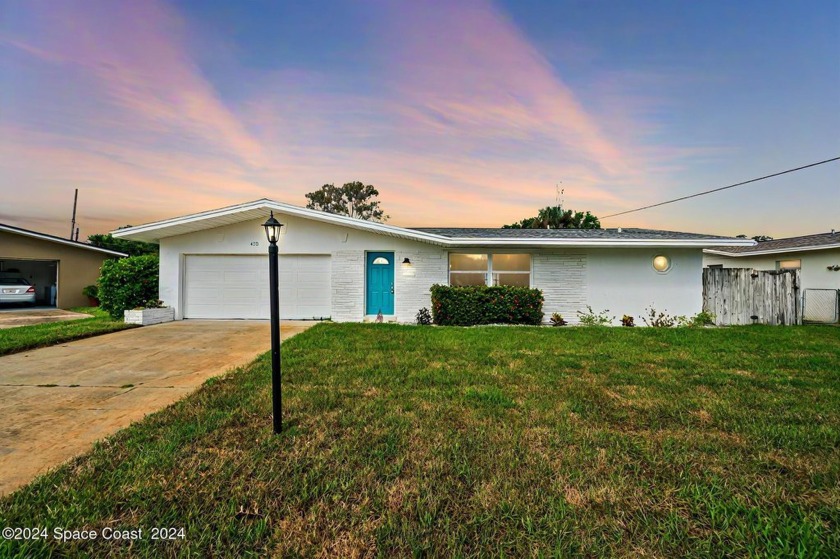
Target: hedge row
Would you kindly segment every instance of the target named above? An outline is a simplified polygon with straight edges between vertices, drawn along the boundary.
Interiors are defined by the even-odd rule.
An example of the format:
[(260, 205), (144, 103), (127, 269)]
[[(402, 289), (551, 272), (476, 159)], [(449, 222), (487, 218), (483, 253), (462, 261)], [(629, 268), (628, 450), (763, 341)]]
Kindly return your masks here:
[(504, 286), (481, 286), (455, 287), (443, 285), (433, 285), (431, 288), (433, 320), (435, 324), (465, 326), (484, 324), (518, 324), (539, 325), (543, 317), (542, 307), (543, 297), (541, 290), (522, 287)]
[(98, 282), (98, 295), (101, 308), (109, 313), (114, 319), (121, 320), (123, 316), (123, 311), (146, 306), (149, 301), (158, 301), (158, 282), (159, 264), (157, 255), (144, 255), (118, 259), (113, 259), (104, 261), (100, 271), (100, 276)]

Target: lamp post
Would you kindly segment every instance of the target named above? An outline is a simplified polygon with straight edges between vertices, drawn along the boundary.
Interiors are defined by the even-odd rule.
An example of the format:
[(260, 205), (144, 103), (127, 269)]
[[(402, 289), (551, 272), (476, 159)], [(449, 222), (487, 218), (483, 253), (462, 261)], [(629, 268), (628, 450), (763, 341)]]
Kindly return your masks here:
[(273, 429), (275, 434), (279, 434), (282, 430), (282, 405), (281, 382), (281, 352), (279, 309), (278, 258), (279, 251), (277, 245), (282, 225), (274, 216), (272, 211), (269, 218), (263, 225), (269, 245), (268, 251), (269, 257), (270, 303), (270, 327), (271, 349), (272, 383)]

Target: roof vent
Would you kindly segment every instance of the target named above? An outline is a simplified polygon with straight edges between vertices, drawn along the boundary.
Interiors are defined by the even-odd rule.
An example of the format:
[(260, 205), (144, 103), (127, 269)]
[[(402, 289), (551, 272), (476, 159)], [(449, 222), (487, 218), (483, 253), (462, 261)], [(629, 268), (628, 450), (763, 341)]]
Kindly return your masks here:
[(835, 229), (831, 229), (831, 234), (834, 235), (835, 233)]
[(622, 228), (620, 227), (618, 227), (617, 231), (618, 233), (622, 233)]

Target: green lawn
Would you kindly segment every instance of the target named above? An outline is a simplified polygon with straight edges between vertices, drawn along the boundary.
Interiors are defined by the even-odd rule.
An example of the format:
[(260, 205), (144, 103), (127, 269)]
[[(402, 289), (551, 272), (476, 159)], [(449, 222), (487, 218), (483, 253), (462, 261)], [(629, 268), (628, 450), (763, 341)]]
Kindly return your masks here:
[[(746, 327), (722, 329), (641, 329), (489, 327), (465, 328), (322, 324), (283, 344), (286, 433), (272, 437), (268, 355), (246, 368), (210, 382), (192, 396), (101, 443), (93, 451), (0, 501), (0, 526), (47, 527), (51, 537), (47, 541), (0, 542), (0, 556), (260, 557), (459, 556), (837, 557), (840, 553), (840, 329), (828, 327)], [(143, 529), (143, 539), (134, 542), (92, 541), (59, 542), (52, 538), (53, 528), (102, 530), (106, 528)], [(164, 542), (148, 539), (153, 527), (183, 528), (185, 537)]]
[(106, 313), (97, 307), (82, 307), (69, 309), (76, 312), (91, 314), (93, 318), (48, 323), (4, 329), (0, 329), (0, 355), (8, 354), (94, 336), (133, 327), (122, 322), (114, 320)]

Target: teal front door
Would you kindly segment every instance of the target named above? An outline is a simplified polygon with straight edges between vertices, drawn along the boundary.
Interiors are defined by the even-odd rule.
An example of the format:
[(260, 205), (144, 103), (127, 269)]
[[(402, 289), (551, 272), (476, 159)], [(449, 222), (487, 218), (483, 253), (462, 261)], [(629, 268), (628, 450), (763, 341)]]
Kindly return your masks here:
[(375, 315), (381, 312), (384, 315), (394, 315), (394, 252), (368, 252), (367, 256), (366, 277), (366, 315)]

